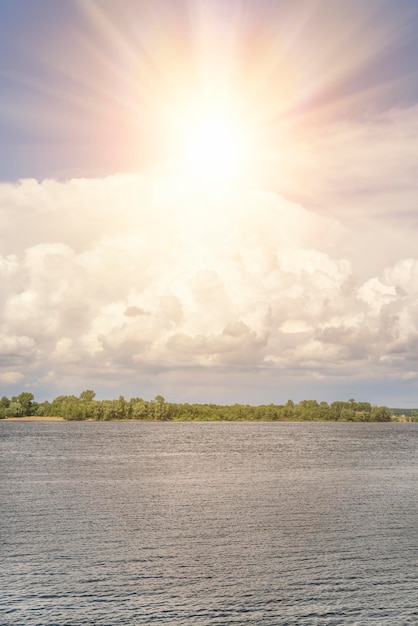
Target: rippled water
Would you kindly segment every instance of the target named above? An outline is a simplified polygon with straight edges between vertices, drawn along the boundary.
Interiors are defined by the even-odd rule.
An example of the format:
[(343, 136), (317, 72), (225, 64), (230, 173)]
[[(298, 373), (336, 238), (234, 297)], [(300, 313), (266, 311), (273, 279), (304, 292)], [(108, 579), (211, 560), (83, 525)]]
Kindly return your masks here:
[(418, 562), (417, 459), (418, 424), (243, 423), (4, 423), (0, 423), (0, 525), (2, 566), (0, 573), (0, 626), (104, 626), (185, 624), (208, 625), (391, 625), (418, 624), (416, 575)]

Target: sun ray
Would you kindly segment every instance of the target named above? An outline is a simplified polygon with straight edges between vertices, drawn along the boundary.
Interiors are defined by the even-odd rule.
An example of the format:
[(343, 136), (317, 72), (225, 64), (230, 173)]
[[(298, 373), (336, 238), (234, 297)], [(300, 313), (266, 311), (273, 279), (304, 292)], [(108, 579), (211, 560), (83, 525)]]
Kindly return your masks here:
[[(79, 26), (54, 56), (49, 53), (49, 42), (43, 45), (41, 59), (54, 77), (47, 86), (41, 76), (31, 78), (28, 87), (56, 100), (55, 115), (48, 114), (47, 123), (67, 130), (64, 118), (83, 129), (84, 135), (105, 156), (111, 139), (113, 159), (130, 169), (167, 169), (172, 162), (195, 179), (233, 181), (250, 171), (256, 180), (261, 171), (255, 164), (273, 160), (274, 180), (283, 173), (283, 158), (291, 159), (298, 139), (315, 129), (343, 118), (348, 111), (372, 108), (376, 102), (389, 101), (399, 84), (411, 79), (411, 66), (394, 75), (390, 67), (380, 63), (380, 71), (372, 71), (376, 64), (401, 45), (408, 12), (390, 9), (382, 20), (381, 2), (373, 0), (367, 3), (355, 2), (356, 8), (340, 3), (324, 3), (320, 0), (302, 0), (294, 5), (266, 0), (262, 2), (207, 2), (160, 0), (150, 3), (127, 2), (120, 5), (94, 0), (76, 0), (80, 15)], [(41, 120), (46, 115), (40, 107), (33, 107), (33, 116)], [(18, 107), (14, 107), (9, 116), (18, 117)], [(291, 138), (283, 144), (283, 136)]]

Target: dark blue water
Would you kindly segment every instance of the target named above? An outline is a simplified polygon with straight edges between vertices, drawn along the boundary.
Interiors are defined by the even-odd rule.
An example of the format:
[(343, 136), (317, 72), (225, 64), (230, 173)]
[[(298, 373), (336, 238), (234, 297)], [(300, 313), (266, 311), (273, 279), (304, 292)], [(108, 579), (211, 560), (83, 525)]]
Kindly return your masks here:
[(417, 595), (418, 535), (418, 424), (248, 423), (0, 423), (0, 533), (1, 537), (0, 626), (118, 626), (187, 624), (200, 625), (320, 625), (399, 626), (418, 623)]

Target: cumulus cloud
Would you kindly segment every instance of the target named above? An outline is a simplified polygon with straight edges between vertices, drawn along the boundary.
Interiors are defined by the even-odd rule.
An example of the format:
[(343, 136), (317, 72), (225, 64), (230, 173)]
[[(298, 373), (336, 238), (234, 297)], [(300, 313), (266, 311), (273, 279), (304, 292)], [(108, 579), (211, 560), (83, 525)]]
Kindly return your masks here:
[(381, 264), (377, 273), (362, 277), (355, 269), (372, 251), (358, 251), (354, 244), (360, 232), (354, 224), (343, 224), (333, 216), (314, 212), (275, 193), (256, 189), (200, 190), (174, 178), (148, 177), (133, 174), (97, 179), (76, 179), (65, 182), (24, 180), (14, 185), (0, 184), (0, 380), (5, 385), (25, 380), (27, 386), (60, 387), (63, 381), (73, 380), (79, 386), (99, 380), (107, 384), (136, 381), (142, 376), (166, 374), (172, 385), (174, 374), (187, 371), (190, 380), (193, 371), (222, 372), (224, 377), (267, 371), (280, 376), (389, 375), (395, 371), (410, 377), (416, 361), (418, 342), (418, 260), (412, 257)]
[(404, 108), (396, 107), (389, 110), (369, 111), (326, 125), (312, 123), (311, 128), (306, 124), (292, 131), (281, 146), (280, 137), (277, 138), (278, 149), (271, 157), (271, 161), (266, 167), (269, 184), (275, 187), (279, 193), (300, 203), (307, 208), (324, 215), (332, 216), (350, 229), (355, 229), (355, 237), (349, 237), (342, 244), (339, 254), (351, 260), (355, 273), (365, 280), (380, 274), (384, 267), (395, 264), (402, 258), (416, 255), (415, 233), (417, 226), (416, 200), (417, 196), (418, 142), (418, 105)]
[(0, 382), (5, 385), (14, 385), (22, 382), (24, 378), (24, 375), (18, 372), (1, 372), (0, 375)]

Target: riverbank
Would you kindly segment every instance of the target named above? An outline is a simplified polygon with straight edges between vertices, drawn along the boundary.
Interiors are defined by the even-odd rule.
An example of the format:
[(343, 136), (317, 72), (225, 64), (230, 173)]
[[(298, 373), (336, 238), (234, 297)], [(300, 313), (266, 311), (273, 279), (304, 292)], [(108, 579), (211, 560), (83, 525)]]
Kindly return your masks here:
[(64, 418), (60, 417), (40, 416), (27, 416), (23, 417), (13, 417), (5, 418), (1, 420), (0, 421), (4, 421), (6, 422), (10, 421), (23, 422), (33, 422), (44, 421), (46, 422), (65, 421)]
[[(355, 423), (351, 420), (310, 420), (306, 419), (280, 420), (268, 420), (264, 419), (256, 420), (250, 420), (242, 419), (238, 420), (206, 419), (183, 419), (177, 418), (172, 420), (132, 419), (117, 419), (95, 420), (90, 418), (81, 420), (68, 420), (62, 417), (40, 416), (27, 416), (23, 417), (12, 417), (0, 419), (0, 422), (67, 422), (73, 421), (82, 422), (119, 422), (142, 423), (177, 423), (181, 422), (186, 423), (220, 422), (227, 423), (239, 422), (254, 423), (320, 423)], [(392, 416), (389, 423), (397, 422), (398, 423), (412, 423), (417, 421), (403, 416)], [(368, 421), (362, 423), (379, 423), (374, 421)]]

